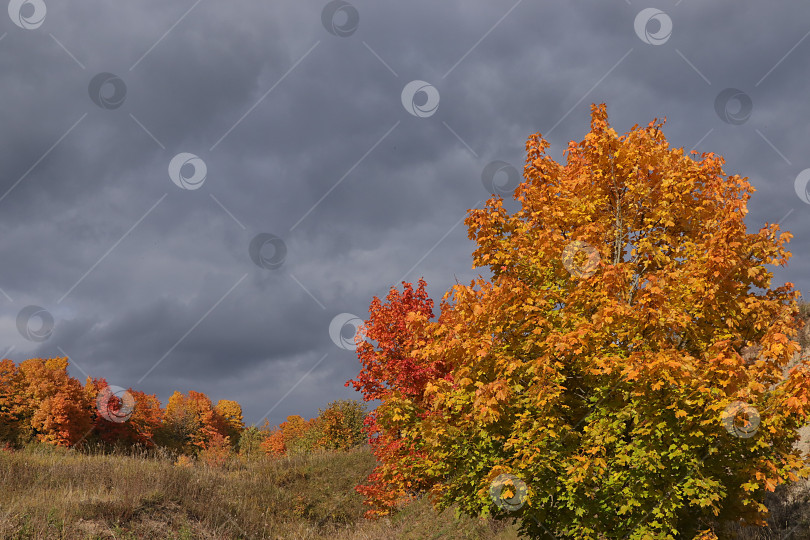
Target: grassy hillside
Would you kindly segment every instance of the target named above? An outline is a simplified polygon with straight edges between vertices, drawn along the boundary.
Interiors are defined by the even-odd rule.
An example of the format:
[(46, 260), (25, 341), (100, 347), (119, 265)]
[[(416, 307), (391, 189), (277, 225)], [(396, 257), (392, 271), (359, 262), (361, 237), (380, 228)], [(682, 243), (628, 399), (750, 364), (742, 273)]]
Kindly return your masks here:
[[(197, 464), (187, 467), (175, 465), (171, 459), (152, 456), (87, 454), (48, 445), (32, 445), (20, 451), (0, 451), (0, 539), (133, 539), (137, 538), (212, 539), (235, 539), (239, 538), (369, 540), (386, 539), (480, 539), (513, 540), (519, 538), (515, 525), (454, 516), (452, 510), (438, 515), (425, 500), (413, 501), (392, 518), (376, 521), (364, 520), (361, 497), (352, 490), (372, 469), (375, 461), (368, 448), (332, 453), (319, 453), (256, 461), (233, 460), (220, 470)], [(810, 538), (810, 485), (804, 482), (789, 487), (781, 486), (765, 501), (771, 512), (770, 527), (762, 530), (736, 528), (732, 536), (741, 540), (761, 540)]]
[[(515, 525), (455, 517), (451, 511), (438, 515), (425, 500), (413, 501), (392, 518), (376, 521), (365, 520), (360, 496), (352, 490), (373, 468), (374, 458), (366, 447), (345, 452), (313, 454), (250, 462), (233, 461), (221, 470), (198, 465), (182, 467), (165, 458), (127, 455), (89, 455), (46, 445), (33, 445), (16, 452), (0, 451), (0, 539), (125, 539), (148, 538), (187, 539), (232, 539), (243, 538), (364, 540), (391, 539), (480, 539), (514, 540), (519, 538)], [(810, 488), (806, 482), (786, 488), (782, 485), (766, 502), (771, 511), (771, 528), (735, 530), (733, 536), (742, 540), (761, 540), (810, 538)]]
[(364, 520), (362, 498), (352, 490), (374, 466), (374, 458), (366, 447), (347, 452), (315, 454), (255, 462), (233, 461), (221, 470), (202, 466), (182, 467), (165, 458), (125, 455), (89, 455), (50, 446), (36, 445), (17, 452), (0, 451), (0, 538), (98, 539), (153, 538), (332, 538), (341, 540), (392, 538), (495, 538), (504, 540), (518, 538), (514, 527), (466, 518), (456, 519), (450, 511), (437, 516), (426, 500), (414, 501), (394, 518), (375, 522)]

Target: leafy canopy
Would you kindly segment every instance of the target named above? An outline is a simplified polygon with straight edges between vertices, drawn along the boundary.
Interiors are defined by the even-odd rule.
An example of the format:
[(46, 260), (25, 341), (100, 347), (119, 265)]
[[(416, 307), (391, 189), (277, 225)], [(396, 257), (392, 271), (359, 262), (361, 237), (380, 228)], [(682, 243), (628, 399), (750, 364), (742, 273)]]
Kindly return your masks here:
[(723, 521), (736, 520), (763, 525), (765, 492), (808, 472), (794, 444), (807, 417), (810, 380), (805, 362), (796, 363), (797, 293), (790, 282), (773, 290), (767, 265), (785, 265), (790, 255), (784, 246), (792, 236), (772, 223), (748, 234), (744, 221), (752, 188), (745, 178), (723, 172), (724, 158), (711, 153), (685, 155), (681, 148), (669, 148), (658, 120), (620, 136), (608, 125), (606, 106), (592, 106), (591, 130), (580, 143), (570, 142), (562, 165), (545, 154), (549, 144), (538, 133), (528, 138), (524, 182), (514, 191), (521, 209), (508, 214), (500, 197), (492, 196), (483, 209), (471, 209), (465, 223), (475, 244), (473, 269), (487, 267), (494, 277), (456, 285), (442, 297), (440, 318), (432, 320), (432, 301), (406, 284), (403, 295), (392, 289), (387, 305), (374, 298), (358, 352), (364, 366), (354, 386), (382, 404), (373, 414), (379, 465), (362, 491), (374, 515), (383, 515), (412, 491), (429, 491), (439, 507), (456, 506), (467, 514), (519, 518), (524, 531), (534, 537), (595, 538), (663, 538), (724, 537)]

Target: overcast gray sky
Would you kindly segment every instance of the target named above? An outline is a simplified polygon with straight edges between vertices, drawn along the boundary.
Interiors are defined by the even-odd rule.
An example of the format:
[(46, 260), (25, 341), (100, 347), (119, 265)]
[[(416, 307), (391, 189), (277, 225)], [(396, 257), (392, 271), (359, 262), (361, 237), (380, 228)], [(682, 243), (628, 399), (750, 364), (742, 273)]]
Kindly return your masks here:
[(413, 0), (406, 2), (142, 0), (131, 2), (12, 0), (0, 27), (0, 358), (70, 356), (72, 375), (84, 380), (84, 373), (157, 395), (164, 405), (173, 390), (206, 392), (212, 399), (237, 399), (251, 424), (267, 416), (274, 425), (291, 413), (311, 417), (331, 400), (361, 396), (342, 385), (360, 369), (355, 352), (337, 345), (352, 336), (352, 315), (365, 320), (373, 295), (384, 296), (392, 284), (425, 277), (437, 302), (452, 283), (475, 278), (463, 217), (490, 196), (481, 175), (492, 161), (502, 161), (494, 186), (505, 183), (509, 164), (522, 172), (526, 137), (539, 131), (552, 143), (550, 154), (558, 159), (569, 140), (581, 140), (589, 127), (589, 104), (606, 102), (611, 123), (619, 133), (666, 116), (665, 134), (673, 146), (723, 154), (728, 174), (747, 175), (756, 189), (746, 221), (752, 233), (769, 221), (793, 232), (791, 265), (775, 271), (775, 287), (790, 280), (802, 291), (808, 284), (810, 206), (806, 201), (810, 108), (810, 4), (766, 3), (619, 0), (582, 2)]

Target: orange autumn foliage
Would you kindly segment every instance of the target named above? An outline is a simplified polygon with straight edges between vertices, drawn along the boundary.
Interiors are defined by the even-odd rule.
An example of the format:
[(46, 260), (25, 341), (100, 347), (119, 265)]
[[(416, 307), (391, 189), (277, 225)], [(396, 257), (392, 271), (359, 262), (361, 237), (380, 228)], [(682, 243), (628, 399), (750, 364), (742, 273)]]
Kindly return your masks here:
[(205, 447), (199, 454), (201, 461), (210, 467), (217, 468), (221, 467), (226, 463), (231, 450), (229, 437), (215, 432), (207, 442)]
[(420, 278), (418, 288), (414, 290), (412, 284), (404, 282), (402, 293), (392, 287), (384, 304), (375, 295), (369, 309), (369, 318), (362, 327), (363, 341), (357, 346), (357, 354), (363, 366), (356, 379), (345, 383), (361, 391), (365, 401), (381, 400), (382, 404), (365, 419), (365, 429), (378, 463), (363, 485), (357, 486), (357, 491), (366, 497), (365, 503), (370, 506), (366, 517), (380, 517), (390, 513), (398, 501), (417, 491), (425, 490), (433, 482), (429, 475), (419, 471), (426, 463), (426, 454), (419, 449), (419, 442), (403, 435), (403, 404), (414, 417), (426, 418), (429, 414), (424, 392), (431, 381), (452, 379), (449, 373), (450, 367), (441, 356), (425, 359), (413, 354), (427, 338), (426, 330), (429, 319), (433, 318), (433, 300), (428, 297), (425, 280)]
[(209, 449), (208, 458), (213, 463), (221, 463), (223, 451), (229, 454), (231, 443), (239, 438), (244, 427), (240, 404), (231, 400), (220, 400), (215, 407), (205, 394), (190, 391), (187, 396), (175, 392), (165, 412), (157, 397), (131, 388), (126, 390), (110, 386), (105, 379), (88, 377), (84, 386), (67, 372), (68, 358), (34, 359), (23, 360), (19, 365), (8, 359), (0, 360), (0, 445), (18, 446), (33, 439), (61, 446), (97, 443), (115, 445), (152, 447), (161, 444), (190, 454)]
[(131, 417), (127, 422), (131, 428), (129, 439), (132, 443), (142, 444), (150, 448), (155, 445), (154, 437), (161, 428), (163, 424), (164, 412), (159, 401), (155, 395), (147, 394), (137, 390), (129, 389), (129, 393), (133, 396), (135, 404), (134, 411)]
[(222, 399), (218, 401), (214, 409), (218, 423), (217, 430), (224, 435), (227, 435), (234, 444), (238, 443), (239, 437), (245, 427), (243, 418), (241, 405), (235, 401)]
[(117, 419), (124, 421), (115, 421), (118, 415), (114, 414), (108, 418), (98, 410), (99, 396), (110, 391), (109, 386), (105, 379), (88, 378), (85, 385), (85, 392), (88, 398), (95, 407), (93, 411), (94, 429), (95, 436), (107, 443), (116, 444), (133, 445), (137, 444), (149, 447), (155, 446), (154, 436), (162, 428), (163, 412), (158, 399), (154, 395), (150, 395), (131, 389), (125, 390), (132, 405), (131, 411), (127, 409), (121, 398), (114, 395), (108, 397), (108, 409), (112, 412), (116, 413), (120, 412), (123, 416)]
[(316, 425), (316, 419), (306, 420), (298, 415), (291, 415), (275, 429), (271, 431), (268, 437), (262, 442), (261, 447), (268, 455), (283, 455), (289, 452), (297, 452), (311, 450), (314, 446), (311, 442), (312, 437), (308, 437)]
[(362, 423), (366, 408), (357, 401), (334, 401), (316, 418), (308, 420), (294, 414), (272, 432), (268, 426), (245, 428), (241, 406), (237, 401), (222, 399), (215, 404), (202, 392), (173, 393), (164, 410), (156, 396), (110, 384), (103, 378), (87, 377), (84, 385), (69, 375), (67, 358), (27, 359), (19, 365), (8, 359), (0, 361), (0, 447), (14, 448), (34, 439), (61, 446), (110, 447), (164, 447), (212, 467), (222, 467), (238, 447), (241, 456), (278, 455), (305, 452), (317, 449), (339, 450), (350, 448), (363, 440)]
[(0, 363), (0, 440), (11, 442), (18, 442), (25, 437), (30, 427), (30, 418), (33, 413), (27, 405), (27, 401), (23, 392), (23, 381), (22, 376), (14, 362), (8, 359), (2, 359)]
[[(227, 421), (214, 407), (209, 397), (202, 393), (190, 390), (186, 396), (176, 391), (170, 398), (166, 407), (164, 422), (168, 435), (173, 446), (185, 452), (192, 453), (208, 448), (212, 441), (219, 440), (217, 436), (228, 437), (228, 432), (236, 421), (236, 416)], [(235, 407), (231, 405), (225, 407), (235, 413)], [(239, 408), (239, 419), (241, 419), (241, 408)]]
[(337, 400), (328, 404), (326, 408), (320, 410), (316, 420), (319, 437), (316, 443), (318, 447), (331, 450), (343, 450), (351, 448), (367, 440), (364, 427), (364, 423), (366, 416), (366, 406), (361, 402), (354, 400)]
[(49, 442), (62, 446), (72, 446), (87, 437), (91, 430), (91, 406), (80, 383), (68, 375), (67, 370), (68, 363), (67, 358), (54, 358), (46, 360), (36, 358), (23, 361), (18, 368), (22, 378), (22, 407), (30, 412), (30, 426), (37, 439), (44, 442)]
[[(609, 124), (605, 105), (593, 105), (590, 130), (580, 142), (571, 141), (560, 164), (545, 153), (550, 144), (538, 133), (528, 138), (524, 181), (515, 189), (516, 211), (507, 211), (500, 196), (491, 197), (484, 208), (469, 210), (468, 237), (476, 242), (472, 265), (493, 274), (454, 286), (443, 296), (439, 319), (432, 322), (426, 311), (402, 305), (401, 295), (393, 290), (386, 308), (375, 298), (357, 350), (363, 366), (354, 387), (382, 401), (369, 424), (379, 434), (374, 449), (380, 464), (361, 490), (376, 516), (387, 513), (410, 492), (426, 493), (441, 510), (452, 506), (469, 515), (518, 520), (523, 534), (535, 538), (713, 538), (728, 521), (764, 525), (767, 512), (763, 497), (777, 486), (810, 474), (807, 461), (795, 443), (810, 418), (810, 359), (798, 357), (798, 293), (792, 283), (771, 287), (772, 267), (787, 265), (791, 234), (768, 222), (749, 231), (745, 218), (753, 188), (744, 177), (725, 173), (721, 156), (669, 147), (658, 119), (620, 136)], [(401, 372), (421, 368), (422, 372), (406, 378)]]
[(325, 409), (320, 410), (318, 417), (307, 420), (298, 415), (291, 415), (275, 429), (269, 430), (260, 444), (260, 448), (268, 455), (274, 456), (318, 450), (345, 450), (361, 444), (365, 439), (363, 423), (366, 416), (365, 405), (355, 400), (338, 400), (330, 403)]
[(260, 448), (267, 454), (271, 456), (279, 456), (284, 455), (286, 450), (283, 431), (277, 428), (272, 430), (269, 434), (260, 444)]

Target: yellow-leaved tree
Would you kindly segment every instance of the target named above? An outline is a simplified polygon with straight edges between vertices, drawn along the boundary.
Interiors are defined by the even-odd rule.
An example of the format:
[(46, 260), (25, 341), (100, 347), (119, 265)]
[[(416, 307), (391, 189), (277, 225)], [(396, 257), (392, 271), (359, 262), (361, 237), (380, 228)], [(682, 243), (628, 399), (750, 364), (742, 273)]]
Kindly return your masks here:
[[(492, 196), (483, 209), (471, 209), (465, 223), (476, 244), (473, 267), (490, 268), (494, 277), (454, 286), (442, 299), (440, 318), (431, 321), (422, 310), (402, 310), (393, 328), (403, 336), (418, 335), (391, 353), (381, 349), (359, 390), (372, 391), (389, 354), (414, 366), (448, 366), (417, 396), (394, 389), (385, 392), (375, 416), (379, 434), (407, 442), (410, 453), (380, 453), (383, 471), (397, 471), (396, 486), (431, 484), (429, 490), (440, 508), (454, 505), (467, 514), (517, 518), (529, 536), (585, 539), (729, 537), (722, 524), (735, 520), (764, 525), (766, 492), (809, 471), (794, 444), (810, 410), (810, 365), (795, 362), (798, 294), (790, 283), (771, 289), (772, 273), (765, 266), (787, 264), (790, 234), (771, 223), (750, 234), (744, 221), (752, 188), (745, 178), (723, 172), (724, 158), (711, 153), (688, 155), (667, 143), (658, 120), (620, 136), (609, 126), (605, 105), (592, 107), (591, 130), (580, 143), (570, 142), (563, 165), (545, 154), (548, 144), (538, 133), (528, 138), (524, 182), (514, 192), (522, 207), (507, 213), (500, 197)], [(395, 503), (378, 488), (367, 501), (384, 509)], [(377, 345), (368, 340), (358, 351), (369, 351)]]

